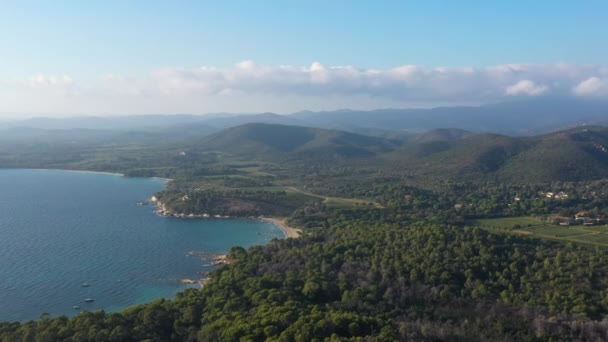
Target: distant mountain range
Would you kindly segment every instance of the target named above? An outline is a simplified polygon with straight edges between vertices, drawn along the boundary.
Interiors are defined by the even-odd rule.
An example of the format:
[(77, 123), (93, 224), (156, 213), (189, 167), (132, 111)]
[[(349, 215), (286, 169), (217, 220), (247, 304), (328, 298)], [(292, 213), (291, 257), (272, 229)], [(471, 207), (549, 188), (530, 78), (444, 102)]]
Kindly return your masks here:
[(287, 115), (268, 113), (243, 115), (217, 114), (209, 116), (185, 115), (162, 115), (59, 119), (33, 119), (4, 123), (0, 136), (0, 146), (70, 146), (71, 151), (83, 146), (120, 146), (126, 144), (149, 147), (153, 146), (219, 152), (256, 160), (276, 161), (290, 159), (312, 162), (322, 159), (335, 159), (347, 163), (354, 160), (364, 160), (365, 165), (388, 165), (398, 172), (457, 181), (464, 180), (482, 180), (524, 182), (570, 181), (608, 178), (608, 129), (599, 125), (608, 124), (608, 102), (573, 99), (540, 99), (474, 107), (451, 107), (428, 109), (359, 111), (345, 110), (329, 112), (303, 112)]
[(382, 109), (370, 111), (359, 111), (347, 110), (327, 112), (304, 112), (291, 115), (303, 121), (314, 123), (315, 126), (337, 128), (342, 126), (349, 127), (354, 126), (364, 129), (379, 129), (395, 131), (420, 132), (438, 128), (456, 128), (476, 132), (490, 132), (511, 135), (526, 135), (544, 133), (569, 128), (580, 125), (601, 124), (608, 122), (608, 101), (602, 100), (584, 100), (572, 98), (540, 98), (523, 101), (507, 102), (476, 107), (441, 107), (429, 109)]
[(201, 115), (178, 114), (174, 115), (156, 115), (105, 117), (80, 117), (59, 119), (37, 118), (0, 123), (0, 128), (79, 129), (154, 132), (182, 132), (186, 135), (212, 134), (226, 128), (233, 127), (249, 123), (267, 123), (341, 130), (360, 134), (392, 138), (404, 137), (438, 128), (451, 128), (465, 130), (477, 133), (488, 132), (510, 135), (535, 135), (585, 125), (600, 125), (608, 123), (608, 101), (573, 98), (555, 98), (542, 97), (521, 101), (516, 101), (473, 107), (441, 107), (429, 109), (381, 109), (369, 111), (345, 110), (314, 112), (307, 111), (286, 115), (280, 115), (271, 113), (251, 114), (231, 114), (221, 113)]

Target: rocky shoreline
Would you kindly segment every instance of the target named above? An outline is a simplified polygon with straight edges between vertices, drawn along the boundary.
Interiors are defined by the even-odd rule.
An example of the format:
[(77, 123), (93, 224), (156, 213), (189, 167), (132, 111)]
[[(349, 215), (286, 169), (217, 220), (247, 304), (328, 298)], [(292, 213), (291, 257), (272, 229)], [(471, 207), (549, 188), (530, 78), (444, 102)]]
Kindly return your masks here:
[(229, 216), (216, 215), (206, 214), (208, 213), (200, 214), (193, 214), (177, 213), (167, 207), (167, 205), (156, 198), (154, 195), (149, 201), (157, 206), (157, 210), (154, 212), (158, 215), (167, 217), (186, 218), (232, 218)]
[[(211, 264), (209, 265), (216, 266), (230, 264), (234, 263), (236, 261), (230, 258), (224, 254), (215, 254), (207, 252), (199, 251), (191, 251), (186, 255), (191, 256), (195, 256), (200, 258), (203, 260), (207, 260), (211, 259)], [(199, 279), (195, 279), (185, 278), (180, 279), (180, 283), (186, 285), (197, 285), (201, 287), (208, 283), (212, 279), (208, 276), (208, 272), (199, 272), (203, 276)]]
[[(162, 202), (154, 195), (149, 201), (157, 206), (157, 210), (154, 212), (158, 215), (166, 217), (201, 219), (205, 218), (224, 219), (235, 218), (227, 215), (214, 215), (206, 213), (202, 214), (184, 213), (179, 213), (175, 212)], [(285, 218), (277, 218), (260, 216), (258, 217), (248, 217), (253, 219), (257, 219), (275, 224), (283, 233), (286, 238), (296, 238), (300, 236), (302, 232), (300, 229), (290, 227), (287, 223)]]

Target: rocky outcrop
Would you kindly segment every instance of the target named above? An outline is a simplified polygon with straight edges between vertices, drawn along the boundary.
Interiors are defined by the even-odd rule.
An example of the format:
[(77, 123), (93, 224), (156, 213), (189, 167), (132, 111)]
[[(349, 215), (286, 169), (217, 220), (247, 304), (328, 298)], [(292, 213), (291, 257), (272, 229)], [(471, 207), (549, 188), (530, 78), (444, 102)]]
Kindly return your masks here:
[(165, 203), (161, 201), (155, 196), (154, 196), (149, 200), (156, 205), (157, 209), (155, 213), (161, 216), (169, 217), (186, 218), (230, 218), (229, 216), (213, 215), (206, 213), (201, 214), (187, 213), (176, 212)]

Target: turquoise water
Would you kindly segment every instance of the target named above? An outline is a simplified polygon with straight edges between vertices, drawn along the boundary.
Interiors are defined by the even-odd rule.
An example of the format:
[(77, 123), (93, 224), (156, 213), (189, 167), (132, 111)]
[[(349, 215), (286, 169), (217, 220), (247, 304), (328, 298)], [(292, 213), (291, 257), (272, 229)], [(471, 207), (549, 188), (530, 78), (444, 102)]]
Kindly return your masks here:
[[(165, 181), (157, 179), (129, 178), (108, 175), (50, 170), (0, 170), (0, 320), (26, 320), (39, 318), (42, 313), (74, 315), (79, 311), (72, 306), (77, 305), (82, 309), (116, 311), (131, 305), (146, 302), (159, 297), (171, 297), (186, 286), (179, 281), (184, 278), (200, 279), (200, 273), (211, 270), (210, 262), (199, 254), (189, 255), (191, 251), (224, 254), (234, 245), (247, 246), (266, 243), (272, 239), (284, 237), (282, 233), (274, 224), (255, 220), (235, 219), (204, 220), (167, 218), (155, 215), (153, 206), (136, 206), (137, 202), (144, 201), (163, 188)], [(95, 299), (92, 303), (82, 302), (86, 298)], [(89, 283), (90, 287), (81, 287), (82, 283)]]

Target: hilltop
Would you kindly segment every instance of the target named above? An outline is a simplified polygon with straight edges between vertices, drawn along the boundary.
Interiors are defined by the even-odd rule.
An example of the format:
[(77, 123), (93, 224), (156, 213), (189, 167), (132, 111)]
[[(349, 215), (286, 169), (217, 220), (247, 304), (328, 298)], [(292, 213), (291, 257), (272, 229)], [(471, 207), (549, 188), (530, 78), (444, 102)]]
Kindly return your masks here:
[(306, 156), (310, 158), (325, 156), (331, 156), (349, 158), (369, 157), (392, 150), (399, 143), (398, 141), (356, 134), (342, 131), (296, 126), (290, 126), (274, 124), (252, 123), (226, 129), (206, 137), (199, 141), (197, 145), (206, 150), (213, 150), (230, 153), (236, 155), (254, 157), (263, 157), (273, 159), (277, 156)]
[(407, 171), (423, 178), (435, 178), (458, 181), (482, 181), (541, 182), (589, 180), (608, 177), (608, 129), (597, 126), (571, 129), (538, 136), (522, 137), (486, 133), (476, 134), (460, 129), (438, 129), (401, 139), (391, 139), (369, 136), (342, 131), (299, 126), (253, 123), (225, 129), (188, 144), (198, 150), (219, 152), (251, 160), (273, 161), (287, 159), (311, 163), (328, 158), (340, 158), (344, 161), (357, 160), (352, 166), (373, 166), (383, 169), (391, 169), (401, 172)]
[(575, 181), (597, 179), (608, 176), (608, 129), (601, 127), (588, 127), (567, 130), (549, 134), (531, 137), (512, 137), (495, 134), (485, 134), (471, 135), (455, 141), (434, 141), (410, 144), (399, 150), (388, 155), (387, 158), (414, 170), (420, 175), (430, 175), (455, 180), (493, 180), (523, 182)]

